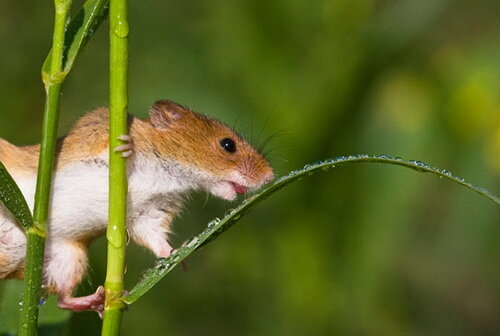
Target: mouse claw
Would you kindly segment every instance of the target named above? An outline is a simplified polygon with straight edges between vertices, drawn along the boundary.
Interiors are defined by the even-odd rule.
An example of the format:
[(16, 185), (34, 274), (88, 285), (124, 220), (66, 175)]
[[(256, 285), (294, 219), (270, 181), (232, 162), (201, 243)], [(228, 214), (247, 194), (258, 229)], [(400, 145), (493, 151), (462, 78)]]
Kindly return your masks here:
[(134, 151), (134, 147), (133, 140), (129, 135), (121, 135), (117, 138), (120, 140), (126, 142), (125, 144), (119, 146), (114, 149), (115, 152), (121, 152), (121, 156), (124, 158), (127, 158), (132, 155)]
[(132, 140), (131, 136), (129, 135), (124, 134), (122, 135), (121, 135), (117, 138), (120, 140), (127, 142), (131, 142)]
[[(184, 272), (187, 272), (188, 270), (188, 268), (186, 260), (182, 260), (180, 263), (181, 267)], [(177, 251), (177, 249), (171, 248), (169, 256), (175, 252)]]

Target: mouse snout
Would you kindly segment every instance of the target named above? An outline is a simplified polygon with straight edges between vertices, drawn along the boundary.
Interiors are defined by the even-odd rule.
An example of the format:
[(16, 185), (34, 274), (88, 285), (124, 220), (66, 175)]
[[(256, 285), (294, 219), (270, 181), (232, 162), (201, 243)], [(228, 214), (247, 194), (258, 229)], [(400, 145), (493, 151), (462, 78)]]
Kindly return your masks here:
[(266, 184), (270, 182), (274, 179), (275, 175), (271, 167), (268, 172), (267, 171), (263, 178), (263, 183), (261, 184)]
[(274, 173), (268, 162), (263, 158), (256, 157), (255, 156), (246, 159), (234, 162), (236, 164), (231, 167), (222, 171), (220, 176), (216, 182), (208, 186), (208, 190), (213, 194), (218, 197), (229, 200), (234, 200), (238, 194), (243, 194), (256, 189), (269, 182), (274, 178)]
[(258, 185), (264, 185), (268, 183), (273, 180), (275, 176), (273, 171), (271, 167), (268, 166), (261, 174), (259, 179), (258, 180)]
[(257, 188), (271, 181), (274, 177), (274, 173), (268, 162), (264, 159), (259, 160), (255, 160), (249, 159), (242, 165), (241, 174), (247, 177), (248, 185), (251, 188)]

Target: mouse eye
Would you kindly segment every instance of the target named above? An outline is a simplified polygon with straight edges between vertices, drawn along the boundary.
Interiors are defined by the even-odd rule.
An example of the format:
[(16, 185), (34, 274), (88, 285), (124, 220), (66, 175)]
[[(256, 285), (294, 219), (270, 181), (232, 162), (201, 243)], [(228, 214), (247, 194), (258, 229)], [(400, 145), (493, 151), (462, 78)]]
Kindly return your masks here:
[(234, 141), (230, 138), (225, 138), (219, 141), (222, 148), (226, 151), (230, 153), (234, 153), (236, 150), (236, 145)]

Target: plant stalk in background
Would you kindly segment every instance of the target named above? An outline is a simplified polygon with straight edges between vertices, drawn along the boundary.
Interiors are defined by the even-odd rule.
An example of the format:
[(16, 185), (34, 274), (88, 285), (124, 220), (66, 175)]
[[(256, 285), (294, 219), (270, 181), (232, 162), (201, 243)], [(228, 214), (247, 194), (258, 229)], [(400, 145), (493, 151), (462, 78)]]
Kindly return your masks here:
[(42, 278), (44, 249), (52, 178), (53, 172), (59, 111), (61, 86), (65, 76), (61, 74), (63, 63), (64, 44), (66, 27), (72, 0), (54, 0), (55, 14), (49, 74), (43, 76), (46, 94), (46, 98), (38, 170), (33, 219), (35, 225), (26, 231), (28, 240), (27, 249), (23, 299), (20, 318), (19, 335), (35, 335), (38, 318), (38, 307), (41, 291), (40, 292)]
[(128, 99), (127, 95), (128, 63), (128, 37), (127, 0), (110, 0), (110, 82), (109, 143), (110, 159), (109, 182), (109, 220), (107, 232), (108, 248), (108, 260), (105, 284), (106, 294), (106, 299), (102, 335), (119, 335), (122, 313), (125, 304), (120, 298), (124, 289), (123, 278), (125, 263), (126, 231), (127, 174), (126, 167), (126, 159), (113, 150), (121, 144), (118, 139), (120, 135), (127, 134), (127, 111)]

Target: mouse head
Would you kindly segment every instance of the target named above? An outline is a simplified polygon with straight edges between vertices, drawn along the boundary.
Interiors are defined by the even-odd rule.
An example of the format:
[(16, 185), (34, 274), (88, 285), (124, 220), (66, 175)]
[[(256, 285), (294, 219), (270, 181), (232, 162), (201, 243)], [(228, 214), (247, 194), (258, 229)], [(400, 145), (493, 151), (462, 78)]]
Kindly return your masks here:
[(244, 193), (248, 190), (255, 189), (272, 180), (274, 173), (268, 161), (254, 148), (237, 133), (219, 121), (196, 113), (180, 105), (168, 100), (157, 101), (150, 109), (150, 122), (158, 136), (154, 138), (157, 155), (166, 159), (172, 159), (182, 164), (190, 167), (198, 182), (203, 187), (216, 196), (230, 200), (234, 199), (237, 193)]

